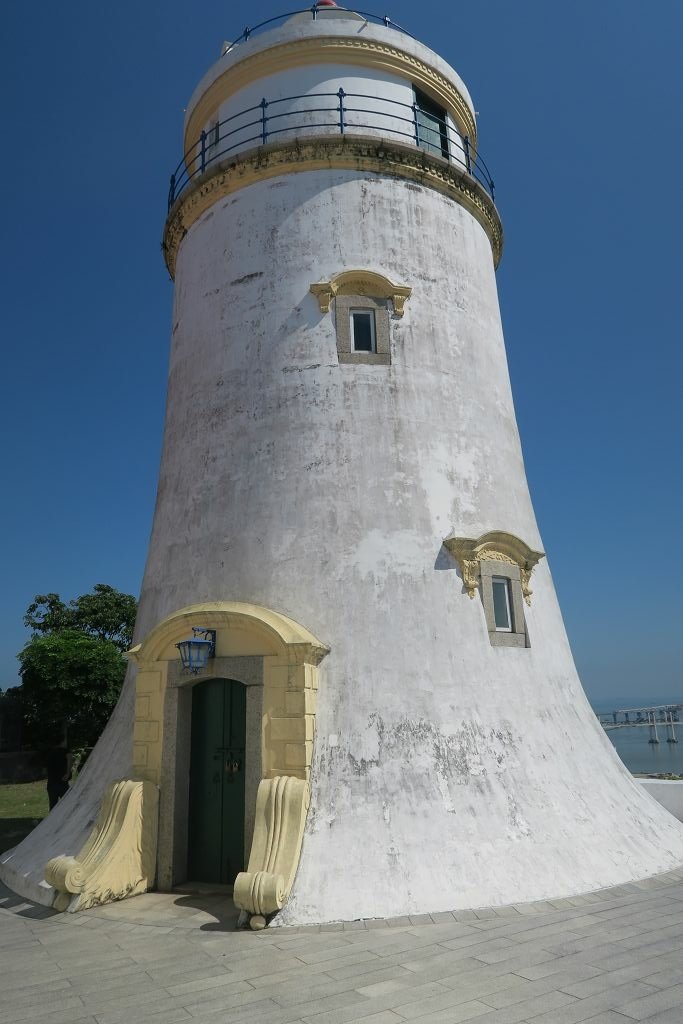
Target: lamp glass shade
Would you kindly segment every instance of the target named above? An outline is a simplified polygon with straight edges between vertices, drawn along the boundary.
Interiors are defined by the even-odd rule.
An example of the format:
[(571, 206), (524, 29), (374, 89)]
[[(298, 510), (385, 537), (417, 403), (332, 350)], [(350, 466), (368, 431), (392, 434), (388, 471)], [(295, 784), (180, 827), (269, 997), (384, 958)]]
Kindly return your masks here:
[(188, 639), (177, 644), (183, 666), (183, 668), (196, 671), (206, 667), (210, 658), (213, 646), (212, 641), (199, 639)]

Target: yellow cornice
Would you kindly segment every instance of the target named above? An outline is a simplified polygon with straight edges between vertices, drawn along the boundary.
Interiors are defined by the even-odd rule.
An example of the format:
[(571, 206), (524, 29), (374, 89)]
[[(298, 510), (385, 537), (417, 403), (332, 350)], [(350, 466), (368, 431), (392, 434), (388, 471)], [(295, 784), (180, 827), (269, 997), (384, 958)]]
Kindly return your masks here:
[(395, 317), (403, 317), (405, 301), (411, 296), (412, 288), (394, 284), (382, 274), (365, 269), (355, 269), (341, 272), (328, 281), (311, 284), (310, 291), (318, 300), (321, 314), (329, 311), (331, 301), (338, 295), (361, 295), (392, 300)]
[(452, 116), (461, 133), (468, 136), (475, 150), (477, 136), (475, 119), (466, 100), (449, 79), (422, 60), (396, 47), (373, 40), (354, 37), (313, 36), (277, 45), (256, 53), (229, 67), (212, 83), (201, 97), (187, 121), (184, 152), (188, 152), (197, 141), (202, 131), (224, 101), (254, 81), (277, 72), (300, 66), (327, 63), (358, 65), (406, 78), (434, 97)]
[(157, 661), (164, 649), (173, 645), (177, 637), (189, 632), (191, 625), (199, 620), (209, 628), (222, 629), (237, 628), (239, 624), (243, 624), (284, 646), (303, 651), (309, 661), (316, 664), (329, 652), (329, 648), (317, 640), (315, 636), (297, 622), (282, 614), (271, 609), (247, 603), (222, 601), (197, 604), (181, 608), (160, 622), (146, 637), (143, 641), (125, 653), (125, 657), (140, 667)]
[(450, 536), (443, 541), (444, 545), (457, 561), (460, 568), (464, 586), (472, 599), (480, 582), (480, 564), (482, 560), (504, 561), (520, 567), (522, 593), (527, 604), (531, 604), (530, 576), (535, 566), (546, 555), (542, 552), (534, 551), (520, 538), (503, 531), (491, 531), (476, 538)]
[(167, 267), (173, 278), (178, 249), (185, 235), (201, 215), (219, 199), (260, 181), (287, 174), (327, 169), (346, 169), (371, 172), (417, 182), (440, 192), (464, 207), (479, 221), (489, 237), (496, 267), (501, 257), (503, 238), (502, 225), (494, 203), (486, 191), (460, 168), (417, 147), (388, 142), (381, 139), (358, 136), (330, 135), (305, 140), (296, 139), (250, 150), (230, 159), (212, 164), (204, 175), (195, 179), (194, 184), (183, 193), (172, 209), (165, 225), (163, 247)]

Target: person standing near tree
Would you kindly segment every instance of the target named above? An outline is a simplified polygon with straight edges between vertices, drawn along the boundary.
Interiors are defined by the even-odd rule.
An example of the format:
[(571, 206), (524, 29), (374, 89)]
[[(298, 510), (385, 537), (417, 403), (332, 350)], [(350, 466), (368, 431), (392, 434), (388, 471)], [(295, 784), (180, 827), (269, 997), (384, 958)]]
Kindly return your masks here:
[(47, 789), (49, 804), (49, 810), (52, 810), (57, 803), (69, 789), (69, 781), (71, 773), (71, 755), (64, 741), (58, 746), (54, 747), (49, 751), (47, 759)]

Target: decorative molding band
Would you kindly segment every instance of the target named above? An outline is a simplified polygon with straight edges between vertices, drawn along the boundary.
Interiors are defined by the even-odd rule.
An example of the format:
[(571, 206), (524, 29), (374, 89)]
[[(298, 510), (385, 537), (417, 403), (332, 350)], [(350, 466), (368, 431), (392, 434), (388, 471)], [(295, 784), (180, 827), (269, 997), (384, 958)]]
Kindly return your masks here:
[(319, 643), (303, 643), (299, 644), (291, 644), (289, 648), (292, 663), (300, 665), (307, 664), (317, 667), (329, 652), (331, 648)]
[(237, 907), (250, 915), (250, 926), (255, 930), (266, 926), (266, 917), (281, 909), (288, 897), (298, 866), (306, 817), (310, 799), (310, 790), (307, 782), (290, 775), (261, 780), (258, 789), (254, 833), (247, 871), (238, 874), (234, 886), (234, 901)]
[(463, 583), (470, 597), (473, 598), (480, 583), (481, 573), (480, 565), (483, 559), (506, 562), (520, 567), (522, 593), (527, 604), (531, 604), (530, 578), (534, 567), (546, 554), (534, 551), (523, 541), (513, 535), (500, 531), (491, 531), (475, 539), (450, 536), (443, 541), (444, 545), (457, 561), (462, 574)]
[(195, 604), (181, 608), (165, 618), (150, 631), (141, 643), (137, 644), (124, 654), (125, 658), (137, 665), (139, 669), (157, 666), (159, 660), (178, 660), (175, 644), (181, 634), (190, 630), (192, 623), (200, 619), (207, 623), (207, 627), (222, 631), (243, 630), (256, 631), (266, 639), (272, 637), (281, 646), (292, 651), (292, 661), (317, 665), (330, 650), (308, 630), (295, 621), (272, 609), (249, 603), (228, 601)]
[(461, 168), (414, 146), (395, 143), (374, 137), (335, 134), (302, 140), (296, 139), (255, 148), (223, 161), (217, 161), (184, 192), (173, 206), (166, 222), (162, 246), (169, 274), (174, 277), (176, 260), (180, 243), (191, 227), (207, 209), (220, 199), (252, 184), (278, 176), (308, 171), (338, 169), (368, 172), (413, 181), (440, 192), (468, 210), (486, 231), (492, 247), (495, 267), (502, 255), (503, 235), (502, 224), (494, 203), (484, 188)]
[(466, 100), (450, 80), (421, 59), (405, 52), (398, 47), (355, 36), (347, 38), (317, 35), (277, 45), (249, 56), (227, 68), (208, 88), (192, 111), (187, 121), (184, 135), (185, 152), (189, 151), (222, 103), (254, 81), (290, 68), (327, 63), (360, 66), (405, 78), (429, 93), (450, 113), (462, 134), (469, 137), (474, 151), (476, 151), (477, 133), (475, 118)]
[(403, 317), (405, 301), (411, 296), (412, 288), (395, 285), (386, 277), (378, 273), (360, 269), (341, 272), (333, 277), (330, 281), (312, 284), (309, 289), (318, 300), (321, 314), (329, 311), (331, 301), (338, 296), (354, 295), (383, 299), (389, 299), (393, 302), (394, 316)]
[(154, 884), (156, 863), (158, 814), (158, 788), (149, 782), (123, 780), (109, 785), (105, 792), (97, 819), (89, 838), (77, 856), (60, 856), (49, 861), (45, 869), (45, 880), (58, 891), (54, 903), (55, 910), (74, 912), (142, 893)]

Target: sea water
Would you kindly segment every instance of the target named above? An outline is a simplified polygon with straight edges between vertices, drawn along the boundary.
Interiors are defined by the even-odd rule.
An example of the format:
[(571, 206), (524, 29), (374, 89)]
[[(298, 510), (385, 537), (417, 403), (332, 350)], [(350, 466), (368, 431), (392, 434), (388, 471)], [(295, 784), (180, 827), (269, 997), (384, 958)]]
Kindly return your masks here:
[[(658, 744), (649, 744), (650, 731), (647, 726), (638, 726), (606, 730), (607, 735), (627, 768), (633, 773), (656, 774), (672, 773), (678, 775), (683, 775), (683, 722), (673, 724), (678, 743), (667, 743), (669, 730), (664, 723), (657, 722)], [(613, 710), (602, 706), (593, 708), (596, 712), (605, 717)], [(615, 707), (629, 706), (616, 703)], [(647, 706), (632, 703), (630, 706)]]

